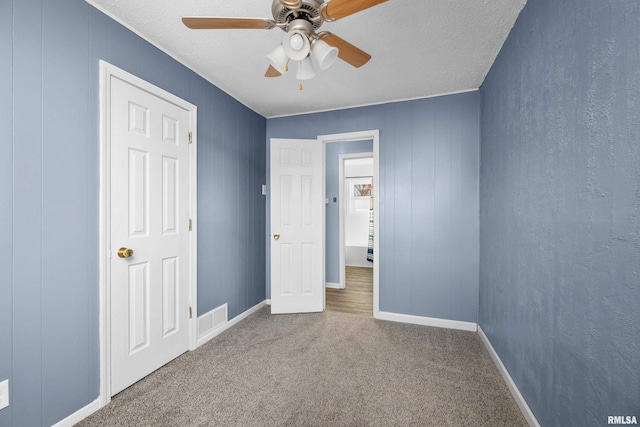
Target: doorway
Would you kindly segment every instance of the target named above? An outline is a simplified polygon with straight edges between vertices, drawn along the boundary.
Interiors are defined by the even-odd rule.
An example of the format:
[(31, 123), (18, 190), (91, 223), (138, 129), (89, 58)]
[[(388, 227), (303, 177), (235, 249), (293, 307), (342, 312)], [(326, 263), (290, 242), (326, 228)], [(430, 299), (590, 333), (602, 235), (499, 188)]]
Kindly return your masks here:
[[(319, 136), (325, 147), (325, 179), (326, 187), (325, 238), (326, 244), (325, 265), (326, 310), (343, 311), (377, 317), (379, 312), (379, 235), (379, 201), (375, 189), (379, 174), (379, 130), (330, 135)], [(356, 225), (364, 226), (364, 235), (356, 233), (348, 233), (351, 220), (355, 220)], [(353, 167), (345, 173), (345, 163), (353, 160)], [(345, 214), (350, 211), (355, 215), (350, 218)], [(372, 233), (371, 246), (367, 237)], [(370, 163), (369, 169), (363, 172), (363, 168), (367, 169), (366, 163)], [(373, 261), (367, 261), (368, 252)], [(374, 194), (370, 194), (372, 186)]]
[[(373, 215), (373, 199), (374, 195), (373, 176), (373, 152), (356, 153), (340, 154), (338, 158), (339, 171), (338, 176), (339, 195), (338, 200), (340, 258), (339, 263), (340, 282), (337, 288), (328, 286), (326, 290), (326, 310), (373, 316)], [(340, 148), (341, 152), (357, 150), (361, 148), (372, 149), (372, 141), (360, 141), (335, 144), (329, 148)], [(327, 150), (327, 192), (334, 188), (333, 181), (329, 174), (331, 162), (335, 162), (335, 155), (331, 155), (333, 150)], [(327, 206), (327, 219), (333, 214)], [(336, 232), (327, 227), (327, 234)], [(330, 247), (328, 245), (327, 256), (329, 258)]]

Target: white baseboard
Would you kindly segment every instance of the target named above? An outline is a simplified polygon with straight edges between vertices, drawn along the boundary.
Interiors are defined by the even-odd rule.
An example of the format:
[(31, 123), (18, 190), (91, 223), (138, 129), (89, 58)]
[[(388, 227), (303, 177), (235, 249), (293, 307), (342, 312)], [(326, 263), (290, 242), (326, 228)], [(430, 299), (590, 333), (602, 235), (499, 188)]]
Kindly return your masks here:
[(343, 289), (340, 285), (340, 283), (325, 282), (325, 288), (336, 289)]
[(84, 419), (95, 412), (100, 408), (100, 399), (98, 398), (79, 410), (53, 425), (52, 427), (70, 427)]
[(383, 320), (420, 325), (427, 326), (476, 332), (477, 330), (477, 323), (426, 317), (411, 315), (401, 314), (380, 311), (374, 317), (378, 319)]
[(266, 299), (265, 301), (266, 305), (271, 305), (271, 299)]
[[(212, 339), (236, 324), (240, 321), (244, 319), (257, 311), (261, 308), (268, 304), (266, 300), (261, 302), (230, 320), (208, 331), (198, 338), (197, 346), (199, 347)], [(210, 312), (198, 318), (209, 315), (212, 312)]]
[(510, 375), (487, 337), (480, 326), (478, 324), (478, 333), (507, 385), (522, 413), (530, 427), (541, 427)]

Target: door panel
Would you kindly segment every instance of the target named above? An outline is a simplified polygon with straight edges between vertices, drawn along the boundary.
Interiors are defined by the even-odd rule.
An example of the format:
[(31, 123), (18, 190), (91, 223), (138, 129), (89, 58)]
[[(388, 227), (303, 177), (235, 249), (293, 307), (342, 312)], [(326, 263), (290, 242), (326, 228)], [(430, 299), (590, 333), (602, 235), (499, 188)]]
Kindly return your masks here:
[(177, 224), (178, 208), (177, 204), (178, 200), (177, 193), (178, 163), (177, 159), (164, 156), (163, 161), (163, 207), (162, 211), (163, 215), (163, 232), (164, 234), (177, 232)]
[(271, 275), (271, 309), (273, 314), (288, 313), (318, 312), (324, 310), (324, 272), (323, 177), (322, 145), (317, 140), (293, 140), (271, 139), (271, 252), (272, 256)]
[(148, 322), (149, 304), (149, 284), (148, 263), (129, 265), (129, 309), (128, 325), (129, 327), (129, 354), (133, 354), (138, 350), (149, 344), (149, 326)]
[(163, 311), (163, 336), (166, 337), (170, 334), (178, 330), (178, 323), (177, 321), (179, 313), (178, 296), (179, 292), (178, 271), (178, 260), (175, 256), (167, 259), (163, 259)]
[(128, 185), (129, 201), (129, 237), (146, 235), (148, 231), (147, 225), (148, 221), (147, 215), (148, 209), (148, 191), (147, 187), (148, 161), (148, 153), (144, 151), (129, 149), (129, 181)]

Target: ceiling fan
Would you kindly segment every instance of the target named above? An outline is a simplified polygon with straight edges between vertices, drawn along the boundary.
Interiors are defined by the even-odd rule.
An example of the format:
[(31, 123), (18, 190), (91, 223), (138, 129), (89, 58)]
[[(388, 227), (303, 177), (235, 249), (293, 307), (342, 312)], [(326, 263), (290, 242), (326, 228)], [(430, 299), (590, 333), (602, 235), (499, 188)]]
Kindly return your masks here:
[(272, 7), (273, 19), (209, 17), (183, 17), (182, 21), (190, 29), (269, 29), (277, 27), (284, 31), (285, 35), (281, 44), (267, 56), (271, 64), (265, 73), (265, 77), (278, 77), (288, 70), (289, 61), (297, 61), (299, 65), (296, 77), (300, 80), (310, 79), (316, 76), (316, 70), (326, 70), (339, 58), (355, 67), (361, 67), (371, 59), (372, 56), (330, 32), (317, 32), (323, 23), (337, 20), (385, 2), (386, 0), (273, 0)]

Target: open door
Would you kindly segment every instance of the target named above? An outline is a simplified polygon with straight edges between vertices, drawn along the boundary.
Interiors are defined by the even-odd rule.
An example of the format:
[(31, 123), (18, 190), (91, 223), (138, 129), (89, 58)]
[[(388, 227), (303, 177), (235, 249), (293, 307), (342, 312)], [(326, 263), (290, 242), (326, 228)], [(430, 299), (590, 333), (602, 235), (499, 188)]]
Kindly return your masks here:
[(271, 217), (270, 229), (271, 253), (271, 314), (319, 312), (324, 311), (324, 247), (323, 200), (323, 144), (317, 140), (302, 140), (272, 139), (270, 146)]

